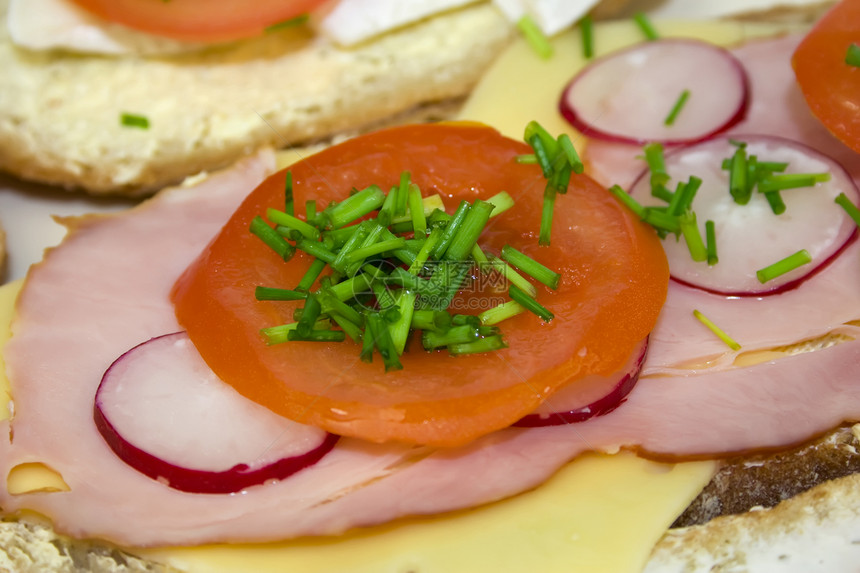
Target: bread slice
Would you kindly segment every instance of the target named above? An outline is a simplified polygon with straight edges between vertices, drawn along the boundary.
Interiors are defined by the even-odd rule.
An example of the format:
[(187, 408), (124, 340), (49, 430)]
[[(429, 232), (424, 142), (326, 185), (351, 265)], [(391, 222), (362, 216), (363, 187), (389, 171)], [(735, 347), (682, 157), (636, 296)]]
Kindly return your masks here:
[[(466, 95), (495, 56), (514, 35), (513, 26), (489, 3), (481, 3), (422, 21), (352, 49), (336, 48), (301, 27), (276, 31), (259, 38), (185, 55), (157, 58), (123, 57), (92, 57), (59, 53), (34, 53), (14, 47), (4, 25), (0, 34), (0, 168), (23, 178), (98, 193), (144, 194), (181, 180), (187, 175), (227, 165), (264, 144), (283, 147), (366, 125), (425, 103)], [(148, 118), (149, 128), (124, 127), (119, 120), (123, 112)], [(5, 20), (9, 0), (0, 0), (0, 19)]]

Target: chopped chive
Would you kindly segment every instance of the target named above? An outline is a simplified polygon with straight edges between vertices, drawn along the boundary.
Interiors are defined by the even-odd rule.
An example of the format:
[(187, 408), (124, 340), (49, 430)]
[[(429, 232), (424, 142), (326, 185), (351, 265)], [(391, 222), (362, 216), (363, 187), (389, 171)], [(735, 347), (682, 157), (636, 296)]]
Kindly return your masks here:
[[(664, 186), (662, 184), (657, 186), (652, 186), (651, 191), (651, 195), (668, 203), (671, 203), (674, 193)], [(683, 185), (681, 182), (679, 185)]]
[(275, 32), (276, 31), (300, 26), (308, 22), (309, 18), (309, 13), (304, 13), (292, 18), (267, 26), (264, 30), (265, 33)]
[(481, 249), (479, 245), (476, 243), (471, 252), (471, 255), (473, 259), (478, 266), (480, 272), (484, 273), (484, 268), (489, 262), (488, 258)]
[(860, 45), (853, 43), (848, 47), (845, 58), (845, 63), (851, 66), (860, 67)]
[(475, 315), (461, 314), (457, 314), (452, 317), (452, 326), (462, 326), (467, 325), (472, 327), (476, 329), (481, 326), (480, 319)]
[(757, 187), (760, 192), (765, 193), (797, 188), (810, 187), (819, 182), (827, 182), (830, 178), (830, 173), (823, 173), (783, 174), (772, 174), (762, 177), (757, 183)]
[(408, 290), (416, 292), (423, 296), (440, 296), (444, 295), (444, 287), (434, 282), (420, 278), (397, 266), (385, 280), (385, 283), (402, 287)]
[(330, 292), (340, 300), (344, 301), (349, 299), (358, 297), (360, 295), (368, 293), (370, 287), (371, 279), (365, 274), (358, 274), (356, 276), (338, 283), (331, 286)]
[(616, 198), (641, 219), (644, 219), (645, 215), (645, 208), (633, 198), (623, 189), (618, 185), (614, 185), (608, 189)]
[(665, 211), (655, 208), (649, 207), (644, 209), (642, 220), (656, 229), (664, 231), (668, 233), (677, 233), (681, 232), (680, 217), (676, 215), (670, 215)]
[(315, 221), (317, 216), (316, 204), (316, 200), (308, 200), (305, 202), (305, 206), (306, 222), (311, 223)]
[(720, 328), (698, 310), (693, 311), (694, 316), (723, 341), (733, 350), (737, 352), (742, 346), (729, 336)]
[(539, 245), (548, 246), (551, 242), (551, 232), (554, 209), (557, 194), (556, 190), (551, 184), (547, 184), (544, 191), (544, 196), (542, 208), (541, 221), (539, 233)]
[(423, 242), (421, 247), (416, 255), (414, 262), (410, 266), (408, 270), (409, 274), (417, 275), (421, 272), (429, 257), (432, 251), (438, 243), (441, 238), (443, 232), (441, 228), (435, 226)]
[(320, 233), (317, 228), (298, 218), (270, 207), (267, 211), (267, 217), (270, 221), (279, 225), (284, 226), (297, 231), (306, 238), (313, 240), (319, 239)]
[(445, 253), (444, 258), (453, 261), (461, 261), (467, 258), (481, 233), (489, 220), (491, 212), (495, 208), (492, 204), (477, 198), (472, 205), (459, 228), (453, 238)]
[(501, 335), (495, 335), (483, 338), (473, 342), (458, 344), (453, 344), (448, 347), (448, 352), (453, 355), (457, 356), (501, 350), (508, 347)]
[(471, 207), (468, 201), (463, 200), (458, 207), (445, 229), (438, 243), (432, 251), (432, 257), (437, 260), (442, 258), (462, 223), (466, 217)]
[(580, 26), (582, 39), (583, 55), (586, 60), (593, 58), (594, 54), (593, 22), (591, 14), (586, 14), (580, 21)]
[(571, 176), (572, 171), (571, 166), (566, 163), (556, 170), (555, 170), (550, 180), (550, 185), (554, 188), (557, 193), (566, 194)]
[[(444, 213), (445, 206), (441, 195), (437, 194), (433, 194), (423, 198), (422, 203), (423, 211), (425, 218), (429, 218), (432, 213), (438, 210)], [(407, 222), (411, 224), (412, 220), (411, 213), (392, 218), (390, 222), (391, 225), (397, 225)], [(408, 230), (413, 230), (410, 226)], [(428, 225), (431, 223), (428, 219)]]
[(673, 196), (672, 200), (667, 211), (668, 215), (680, 215), (689, 210), (697, 192), (702, 182), (701, 178), (691, 175), (686, 183), (679, 187)]
[(558, 288), (561, 275), (543, 265), (527, 255), (506, 244), (502, 249), (501, 258), (512, 265), (518, 268), (523, 272), (554, 290)]
[(651, 41), (659, 39), (659, 36), (646, 14), (640, 11), (634, 14), (633, 18), (635, 22), (640, 29), (647, 40)]
[(536, 155), (534, 153), (530, 154), (517, 155), (516, 162), (520, 164), (537, 164), (538, 162)]
[(352, 251), (347, 254), (344, 259), (345, 263), (349, 265), (360, 262), (369, 257), (390, 251), (404, 248), (406, 244), (406, 240), (401, 237), (393, 239), (381, 241), (368, 246), (359, 248)]
[(341, 330), (310, 330), (306, 332), (301, 332), (298, 328), (287, 332), (287, 341), (301, 341), (324, 342), (340, 342), (344, 341), (346, 337), (346, 333)]
[(333, 263), (337, 256), (335, 253), (325, 247), (322, 243), (306, 239), (302, 239), (296, 242), (296, 248), (329, 264)]
[(763, 284), (811, 262), (812, 258), (808, 251), (803, 249), (777, 262), (756, 271), (756, 275), (759, 281)]
[(848, 197), (843, 193), (841, 193), (833, 200), (844, 209), (849, 216), (853, 219), (856, 224), (860, 227), (860, 209), (852, 203)]
[(485, 311), (481, 312), (478, 316), (483, 325), (494, 325), (524, 312), (525, 308), (517, 302), (512, 300), (501, 304)]
[(366, 215), (372, 211), (379, 209), (383, 204), (386, 198), (385, 194), (378, 186), (372, 185), (371, 186), (332, 206), (327, 207), (324, 212), (328, 218), (332, 227), (336, 229), (344, 226)]
[(403, 368), (399, 360), (399, 356), (394, 345), (389, 328), (389, 326), (379, 313), (369, 313), (367, 319), (368, 322), (373, 325), (374, 343), (379, 352), (382, 357), (386, 372), (393, 370), (399, 370)]
[[(265, 338), (265, 343), (268, 345), (280, 344), (288, 341), (288, 333), (296, 329), (298, 322), (297, 322), (265, 328), (260, 330), (260, 334)], [(330, 327), (330, 320), (323, 318), (319, 318), (314, 325), (314, 330), (324, 330)]]
[(547, 323), (554, 319), (554, 314), (544, 307), (525, 292), (514, 285), (509, 285), (508, 295), (515, 301), (521, 305), (527, 310), (535, 314)]
[(302, 300), (307, 297), (307, 292), (302, 292), (295, 290), (257, 286), (255, 289), (255, 298), (259, 301), (287, 301)]
[(565, 154), (567, 158), (567, 161), (574, 173), (581, 174), (584, 170), (584, 165), (570, 138), (567, 134), (561, 134), (557, 140), (561, 149)]
[(317, 295), (321, 306), (321, 314), (329, 314), (333, 312), (338, 314), (350, 321), (359, 325), (363, 325), (364, 320), (362, 316), (358, 311), (341, 300), (333, 293), (330, 286), (324, 286)]
[(421, 309), (413, 311), (411, 324), (413, 329), (420, 330), (446, 330), (450, 328), (452, 322), (452, 318), (448, 312), (429, 309)]
[(411, 180), (411, 174), (407, 170), (401, 173), (399, 185), (398, 185), (395, 198), (394, 213), (397, 216), (403, 216), (407, 214), (408, 198)]
[(259, 238), (282, 258), (286, 261), (293, 257), (295, 252), (295, 248), (287, 242), (259, 216), (255, 216), (250, 225), (250, 232)]
[(136, 114), (126, 113), (124, 112), (120, 114), (120, 124), (125, 127), (129, 127), (141, 129), (149, 129), (150, 125), (149, 119), (145, 116)]
[(427, 305), (436, 310), (444, 310), (449, 307), (454, 297), (460, 289), (473, 267), (473, 264), (469, 261), (440, 261), (430, 278), (430, 281), (441, 287), (444, 294), (439, 296), (421, 297), (421, 301), (423, 305)]
[(686, 243), (692, 259), (699, 262), (707, 260), (707, 250), (704, 242), (702, 239), (697, 223), (695, 212), (688, 212), (679, 216), (680, 229)]
[(534, 285), (527, 280), (506, 263), (502, 260), (490, 254), (488, 259), (493, 269), (499, 272), (509, 285), (515, 285), (532, 297), (537, 296), (537, 291)]
[(543, 59), (549, 59), (553, 53), (553, 47), (549, 40), (534, 20), (529, 15), (525, 15), (517, 21), (517, 26), (526, 41), (535, 52)]
[(534, 135), (538, 135), (540, 138), (544, 148), (546, 150), (548, 157), (554, 157), (558, 155), (559, 149), (559, 144), (556, 138), (555, 138), (542, 126), (538, 122), (533, 120), (528, 123), (524, 131), (524, 142), (529, 143)]
[(305, 300), (305, 304), (302, 308), (301, 318), (299, 318), (296, 329), (302, 336), (306, 335), (313, 329), (313, 325), (320, 316), (322, 308), (318, 297), (310, 293)]
[(668, 126), (672, 126), (686, 103), (690, 96), (690, 91), (686, 89), (683, 90), (671, 109), (664, 121), (664, 124)]
[[(345, 272), (347, 264), (347, 257), (354, 251), (366, 244), (366, 240), (370, 234), (371, 230), (370, 228), (371, 222), (365, 221), (358, 225), (355, 231), (337, 253), (333, 261), (329, 263), (335, 271)], [(374, 231), (383, 229), (380, 225), (375, 224)], [(379, 233), (375, 231), (374, 236), (378, 237)]]
[(424, 206), (421, 195), (421, 192), (417, 185), (412, 184), (409, 188), (408, 195), (408, 202), (415, 238), (422, 239), (426, 237), (426, 219), (424, 211)]
[(314, 283), (322, 272), (327, 264), (324, 260), (315, 258), (302, 278), (296, 288), (296, 290), (303, 291), (309, 291)]
[(707, 220), (705, 224), (706, 236), (706, 250), (707, 254), (706, 259), (709, 266), (712, 266), (718, 263), (717, 247), (715, 233), (715, 224), (713, 220)]
[(396, 301), (399, 312), (399, 318), (390, 325), (390, 332), (394, 348), (398, 355), (402, 355), (410, 333), (412, 323), (412, 319), (415, 309), (416, 293), (402, 290), (398, 293)]
[(293, 186), (292, 173), (288, 170), (285, 176), (285, 213), (291, 215), (295, 215), (294, 208)]
[(490, 218), (493, 218), (508, 210), (514, 206), (514, 199), (505, 191), (500, 191), (500, 192), (487, 199), (486, 202), (491, 204), (495, 207), (491, 213)]
[(783, 200), (779, 191), (771, 191), (763, 193), (766, 199), (771, 208), (772, 212), (776, 215), (780, 215), (785, 212), (786, 206)]
[(654, 142), (648, 144), (643, 147), (644, 157), (650, 171), (650, 183), (652, 190), (656, 187), (664, 186), (669, 182), (670, 178), (665, 168), (664, 151), (663, 145), (658, 142)]
[(454, 326), (446, 331), (426, 330), (422, 332), (422, 345), (427, 350), (431, 350), (448, 346), (454, 344), (459, 344), (476, 341), (479, 337), (479, 333), (476, 327), (469, 325), (463, 325), (459, 326)]
[(730, 193), (736, 203), (740, 205), (746, 205), (750, 200), (752, 187), (748, 183), (747, 158), (745, 144), (738, 146), (730, 161), (730, 166), (729, 187)]
[(552, 162), (543, 141), (539, 135), (535, 134), (528, 141), (529, 145), (533, 148), (536, 159), (541, 168), (543, 175), (546, 179), (550, 179), (553, 174)]
[(361, 342), (363, 334), (361, 328), (356, 324), (339, 314), (339, 313), (334, 312), (330, 314), (331, 318), (341, 329), (348, 336), (356, 343)]
[(368, 312), (365, 317), (365, 329), (362, 335), (362, 348), (360, 352), (360, 360), (367, 363), (372, 363), (375, 346), (376, 334), (374, 330), (376, 322), (370, 319), (372, 312)]

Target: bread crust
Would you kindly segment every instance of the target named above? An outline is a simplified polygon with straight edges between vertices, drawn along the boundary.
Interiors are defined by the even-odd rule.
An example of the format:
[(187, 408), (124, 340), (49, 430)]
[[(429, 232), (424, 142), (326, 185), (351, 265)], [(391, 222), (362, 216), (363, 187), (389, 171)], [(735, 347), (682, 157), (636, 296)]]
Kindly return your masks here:
[[(336, 48), (303, 29), (287, 29), (250, 40), (197, 53), (162, 58), (77, 56), (72, 54), (31, 52), (14, 47), (4, 26), (0, 34), (0, 168), (20, 177), (69, 188), (81, 188), (92, 193), (145, 194), (198, 172), (225, 166), (263, 145), (283, 147), (356, 128), (396, 114), (423, 102), (437, 101), (466, 94), (514, 33), (512, 25), (490, 4), (483, 3), (434, 17), (351, 49)], [(122, 112), (148, 117), (149, 129), (122, 127), (120, 120)], [(0, 16), (5, 19), (9, 0), (0, 0)]]

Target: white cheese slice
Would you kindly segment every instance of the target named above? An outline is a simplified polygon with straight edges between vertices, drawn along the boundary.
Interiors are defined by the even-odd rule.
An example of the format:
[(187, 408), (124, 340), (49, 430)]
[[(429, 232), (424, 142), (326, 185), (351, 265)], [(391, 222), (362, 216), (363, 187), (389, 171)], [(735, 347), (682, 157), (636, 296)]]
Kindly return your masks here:
[(83, 53), (112, 54), (136, 54), (145, 55), (168, 54), (199, 49), (203, 44), (174, 40), (136, 31), (118, 24), (108, 23), (93, 15), (68, 0), (10, 0), (7, 22), (12, 40), (17, 46), (34, 50), (65, 50)]

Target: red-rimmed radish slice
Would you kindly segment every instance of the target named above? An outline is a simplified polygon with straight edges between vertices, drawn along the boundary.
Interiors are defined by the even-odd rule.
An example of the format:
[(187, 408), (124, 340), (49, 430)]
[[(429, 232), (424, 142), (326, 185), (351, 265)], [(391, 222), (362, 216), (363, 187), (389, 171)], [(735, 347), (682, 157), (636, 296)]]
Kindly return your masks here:
[(537, 427), (561, 425), (581, 422), (593, 417), (609, 413), (619, 406), (637, 383), (647, 350), (647, 338), (636, 347), (625, 364), (619, 371), (607, 376), (592, 375), (567, 386), (554, 394), (537, 408), (533, 413), (523, 417), (513, 426), (524, 427)]
[[(748, 80), (742, 64), (728, 51), (708, 43), (687, 39), (664, 39), (640, 44), (596, 60), (577, 74), (562, 93), (559, 106), (561, 113), (573, 127), (588, 137), (612, 141), (633, 143), (660, 141), (668, 144), (687, 143), (705, 139), (727, 129), (742, 119), (748, 104)], [(669, 126), (666, 121), (685, 90), (690, 94)]]
[(94, 411), (96, 425), (108, 444), (123, 461), (148, 476), (181, 491), (197, 493), (232, 493), (272, 480), (281, 480), (315, 463), (334, 447), (338, 438), (322, 430), (286, 419), (243, 397), (216, 377), (199, 356), (184, 331), (154, 338), (135, 347), (118, 358), (106, 371), (96, 393)]
[[(703, 238), (705, 221), (713, 219), (719, 263), (711, 265), (693, 260), (684, 239), (678, 240), (671, 234), (663, 240), (673, 280), (710, 292), (734, 296), (757, 296), (779, 293), (795, 287), (814, 274), (841, 252), (856, 235), (856, 224), (834, 200), (842, 192), (856, 205), (860, 197), (854, 182), (842, 166), (826, 156), (798, 142), (770, 136), (750, 135), (731, 135), (680, 148), (665, 155), (666, 172), (671, 176), (670, 188), (694, 175), (703, 180), (692, 205)], [(732, 157), (738, 147), (732, 142), (746, 142), (747, 156), (756, 156), (759, 162), (788, 162), (785, 173), (829, 173), (830, 179), (812, 186), (783, 190), (779, 194), (786, 206), (784, 214), (775, 215), (764, 194), (754, 190), (750, 202), (743, 206), (735, 203), (729, 191), (730, 172), (721, 168), (723, 161)], [(803, 249), (809, 253), (812, 261), (763, 284), (757, 277), (756, 272)], [(651, 196), (651, 188), (647, 171), (640, 176), (631, 188), (631, 195), (645, 205), (665, 204)]]

